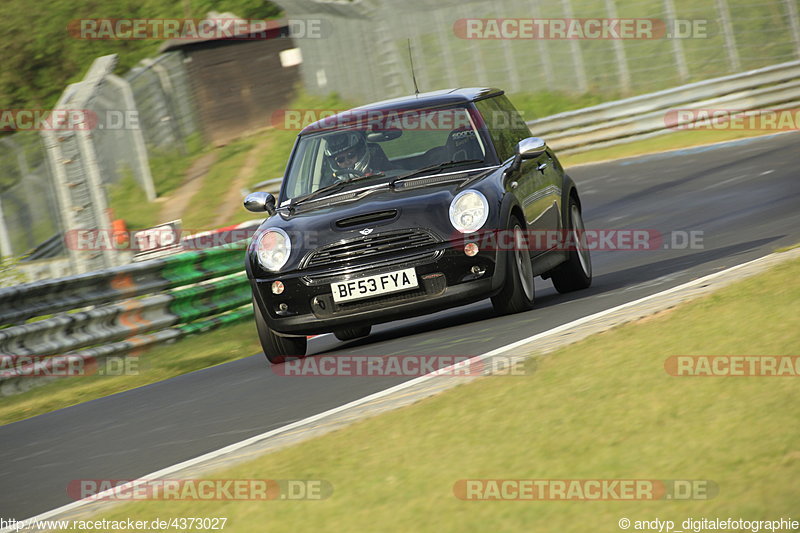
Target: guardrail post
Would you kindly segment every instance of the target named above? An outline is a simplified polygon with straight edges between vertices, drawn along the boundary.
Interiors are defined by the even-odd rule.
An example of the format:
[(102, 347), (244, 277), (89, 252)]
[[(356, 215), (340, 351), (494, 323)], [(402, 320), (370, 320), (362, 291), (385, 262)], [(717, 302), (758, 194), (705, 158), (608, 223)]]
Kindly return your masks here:
[[(683, 48), (681, 39), (680, 39), (673, 35), (671, 39), (671, 43), (676, 66), (680, 80), (685, 82), (689, 78), (689, 73)], [(664, 0), (664, 7), (667, 18), (667, 22), (673, 24), (676, 19), (676, 12), (674, 2), (674, 0)]]
[(727, 0), (716, 0), (716, 4), (719, 15), (722, 28), (722, 32), (725, 40), (725, 47), (731, 69), (734, 72), (739, 72), (741, 69), (741, 64), (737, 48), (730, 14), (727, 2)]
[[(570, 39), (570, 46), (574, 62), (577, 87), (580, 93), (586, 93), (588, 89), (585, 67), (580, 46), (579, 40), (575, 39)], [(565, 16), (565, 18), (570, 19), (574, 18), (571, 2), (571, 0), (562, 0), (562, 4)]]
[[(619, 73), (621, 87), (624, 93), (629, 93), (631, 88), (631, 80), (624, 48), (624, 41), (619, 39), (612, 40), (615, 53), (617, 65)], [(614, 20), (619, 19), (614, 0), (605, 0), (605, 4), (608, 17)]]
[(798, 10), (794, 0), (784, 0), (787, 9), (789, 22), (795, 46), (795, 52), (798, 58), (800, 58), (800, 21), (798, 18)]

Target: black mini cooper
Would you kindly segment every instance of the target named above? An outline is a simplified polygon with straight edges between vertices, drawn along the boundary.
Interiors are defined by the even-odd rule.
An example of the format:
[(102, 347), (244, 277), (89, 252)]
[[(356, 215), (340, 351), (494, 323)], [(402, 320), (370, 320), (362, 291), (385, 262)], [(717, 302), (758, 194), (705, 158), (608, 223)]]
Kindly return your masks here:
[[(252, 288), (256, 325), (264, 353), (271, 363), (305, 355), (308, 335), (332, 332), (343, 341), (368, 335), (373, 324), (422, 315), (489, 298), (499, 314), (522, 312), (534, 306), (534, 276), (550, 278), (560, 293), (589, 287), (591, 280), (591, 261), (582, 237), (581, 204), (576, 187), (545, 142), (531, 135), (521, 116), (500, 89), (474, 88), (432, 92), (373, 104), (323, 119), (303, 129), (295, 142), (277, 201), (270, 193), (254, 192), (244, 200), (247, 210), (269, 214), (252, 239), (245, 265)], [(574, 237), (571, 247), (552, 235)]]

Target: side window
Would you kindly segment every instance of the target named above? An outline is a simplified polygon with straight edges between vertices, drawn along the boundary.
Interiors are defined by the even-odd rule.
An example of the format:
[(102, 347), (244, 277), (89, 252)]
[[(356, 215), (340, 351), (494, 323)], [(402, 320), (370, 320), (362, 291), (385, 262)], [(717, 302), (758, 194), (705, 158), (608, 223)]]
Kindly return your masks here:
[(523, 139), (532, 136), (522, 117), (505, 95), (477, 101), (476, 105), (482, 116), (501, 161), (508, 159), (514, 155), (517, 143)]

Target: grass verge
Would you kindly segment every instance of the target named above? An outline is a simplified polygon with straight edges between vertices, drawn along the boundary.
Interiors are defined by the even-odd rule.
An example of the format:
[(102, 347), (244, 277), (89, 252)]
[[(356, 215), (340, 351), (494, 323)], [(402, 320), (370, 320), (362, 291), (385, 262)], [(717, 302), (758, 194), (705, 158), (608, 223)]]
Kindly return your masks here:
[(765, 135), (770, 132), (750, 130), (697, 130), (675, 132), (652, 138), (612, 147), (602, 148), (576, 154), (559, 156), (560, 160), (564, 166), (568, 166), (603, 161), (648, 154), (715, 143)]
[(55, 410), (167, 379), (176, 376), (258, 353), (260, 349), (254, 325), (249, 321), (228, 326), (199, 335), (186, 337), (172, 344), (156, 346), (138, 355), (137, 375), (105, 376), (100, 375), (60, 379), (20, 394), (0, 399), (0, 425), (6, 424)]
[[(296, 531), (492, 531), (619, 532), (619, 519), (683, 521), (687, 518), (779, 519), (796, 511), (797, 479), (800, 474), (800, 431), (794, 407), (800, 398), (797, 378), (683, 378), (667, 376), (663, 366), (667, 356), (708, 354), (789, 355), (800, 353), (800, 261), (793, 261), (673, 310), (596, 335), (527, 365), (527, 375), (484, 378), (415, 404), (218, 473), (217, 478), (322, 479), (333, 484), (333, 497), (316, 502), (160, 501), (123, 505), (112, 510), (105, 518), (150, 520), (164, 516), (227, 517), (226, 531), (257, 531), (284, 526)], [(714, 499), (685, 501), (634, 501), (466, 502), (453, 497), (454, 482), (469, 478), (500, 479), (712, 479), (720, 491)]]
[(220, 149), (219, 157), (203, 177), (201, 187), (192, 197), (188, 209), (182, 216), (183, 227), (194, 230), (209, 230), (214, 229), (213, 223), (215, 219), (220, 200), (225, 198), (228, 190), (232, 186), (241, 168), (244, 164), (249, 151), (255, 147), (257, 140), (252, 136), (240, 139), (231, 143)]

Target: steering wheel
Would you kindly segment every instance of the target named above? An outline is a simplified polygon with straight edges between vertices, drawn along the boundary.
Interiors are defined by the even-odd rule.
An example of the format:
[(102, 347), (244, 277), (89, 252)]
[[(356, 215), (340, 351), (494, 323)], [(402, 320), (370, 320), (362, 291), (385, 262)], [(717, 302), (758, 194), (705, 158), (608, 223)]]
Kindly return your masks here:
[(337, 180), (342, 181), (345, 176), (351, 175), (357, 177), (361, 177), (365, 176), (365, 173), (355, 169), (342, 169), (334, 172), (333, 175)]

